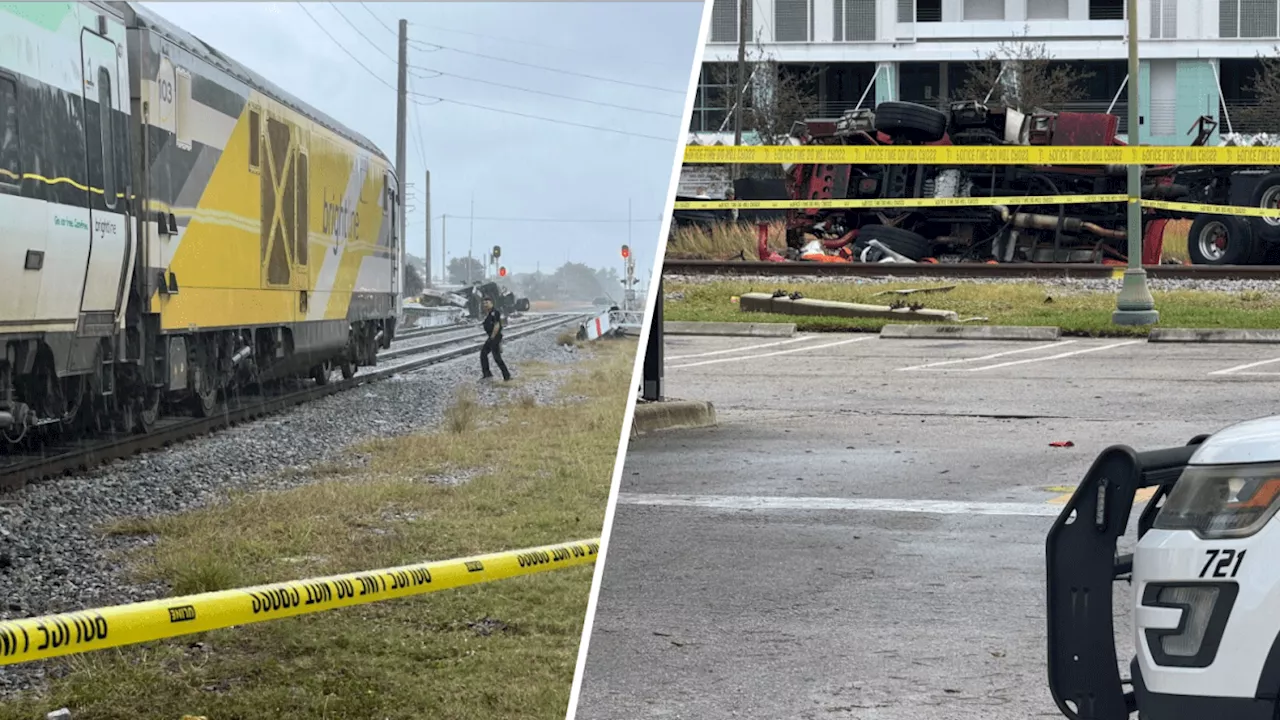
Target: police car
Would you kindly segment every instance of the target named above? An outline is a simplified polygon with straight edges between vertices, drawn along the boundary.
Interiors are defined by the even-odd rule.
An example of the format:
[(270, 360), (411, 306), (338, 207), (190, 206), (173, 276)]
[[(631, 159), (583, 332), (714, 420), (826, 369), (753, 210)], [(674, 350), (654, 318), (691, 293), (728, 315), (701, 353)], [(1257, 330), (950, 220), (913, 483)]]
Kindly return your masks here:
[[(1062, 714), (1073, 720), (1126, 720), (1136, 712), (1141, 720), (1275, 720), (1280, 714), (1280, 522), (1274, 518), (1280, 506), (1280, 415), (1244, 422), (1190, 441), (1187, 446), (1142, 452), (1120, 445), (1103, 450), (1053, 525), (1047, 539), (1048, 680), (1053, 697)], [(1123, 674), (1116, 647), (1114, 612), (1133, 612), (1135, 654)], [(1128, 529), (1138, 492), (1153, 493), (1136, 520), (1137, 543), (1131, 554), (1118, 554), (1118, 543)], [(1113, 608), (1113, 583), (1130, 584), (1133, 608)]]

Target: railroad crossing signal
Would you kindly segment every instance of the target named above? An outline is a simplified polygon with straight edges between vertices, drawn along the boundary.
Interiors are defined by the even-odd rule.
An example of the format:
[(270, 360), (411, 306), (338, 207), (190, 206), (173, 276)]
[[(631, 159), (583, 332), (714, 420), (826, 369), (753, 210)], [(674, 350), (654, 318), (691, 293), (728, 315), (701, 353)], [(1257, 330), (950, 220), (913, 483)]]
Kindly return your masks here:
[(625, 259), (630, 257), (630, 251), (629, 246), (624, 244), (621, 249), (621, 256)]
[(499, 277), (505, 277), (507, 273), (505, 266), (503, 266), (499, 268)]
[(499, 245), (494, 245), (492, 252), (492, 256), (495, 260), (501, 256), (501, 249)]

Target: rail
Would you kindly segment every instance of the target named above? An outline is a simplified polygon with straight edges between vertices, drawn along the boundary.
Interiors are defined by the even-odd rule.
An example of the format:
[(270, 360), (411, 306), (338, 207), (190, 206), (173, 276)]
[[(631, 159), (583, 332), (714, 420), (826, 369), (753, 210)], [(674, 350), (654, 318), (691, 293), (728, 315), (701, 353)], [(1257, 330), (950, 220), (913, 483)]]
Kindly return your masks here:
[[(369, 383), (478, 352), (483, 342), (459, 340), (462, 346), (397, 364), (324, 385), (315, 385), (277, 396), (256, 396), (212, 418), (181, 418), (162, 423), (150, 432), (137, 435), (117, 435), (73, 445), (42, 451), (40, 455), (16, 457), (0, 455), (0, 492), (16, 490), (32, 482), (72, 472), (82, 472), (109, 461), (164, 447), (180, 441), (252, 420)], [(575, 314), (564, 314), (537, 321), (506, 334), (506, 339), (513, 340), (576, 321), (586, 316)], [(432, 342), (421, 349), (428, 350), (438, 346)]]

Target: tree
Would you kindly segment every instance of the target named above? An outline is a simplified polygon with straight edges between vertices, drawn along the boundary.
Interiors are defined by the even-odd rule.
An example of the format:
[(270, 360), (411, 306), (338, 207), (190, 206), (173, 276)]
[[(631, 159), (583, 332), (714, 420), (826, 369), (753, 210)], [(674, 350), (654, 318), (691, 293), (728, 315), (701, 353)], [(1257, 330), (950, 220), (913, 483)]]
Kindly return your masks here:
[(410, 297), (419, 295), (425, 290), (425, 285), (422, 277), (416, 265), (412, 263), (406, 263), (404, 270), (404, 281), (403, 292), (405, 296)]
[(1064, 62), (1055, 62), (1046, 44), (1029, 42), (1030, 30), (1027, 26), (1023, 34), (1011, 42), (1002, 42), (981, 60), (967, 64), (967, 76), (955, 99), (1003, 105), (1026, 113), (1032, 113), (1038, 108), (1049, 110), (1061, 109), (1064, 104), (1082, 99), (1087, 96), (1083, 83), (1094, 74)]
[[(780, 63), (771, 55), (765, 52), (758, 39), (747, 53), (745, 88), (743, 93), (742, 124), (744, 132), (754, 132), (762, 145), (780, 145), (786, 142), (795, 124), (811, 117), (819, 111), (819, 101), (813, 89), (819, 71), (813, 67)], [(735, 86), (737, 64), (725, 63), (714, 67), (710, 72), (713, 83)], [(778, 164), (760, 166), (740, 165), (743, 176), (762, 178), (779, 177), (782, 171)], [(727, 124), (732, 125), (733, 112), (737, 110), (731, 107)], [(730, 101), (736, 97), (736, 93), (730, 93)]]
[(484, 276), (484, 263), (472, 257), (456, 257), (448, 262), (448, 274), (451, 282), (455, 284), (462, 284), (482, 280)]
[(1256, 132), (1273, 132), (1280, 131), (1280, 93), (1280, 56), (1280, 47), (1273, 47), (1273, 56), (1257, 55), (1262, 67), (1252, 77), (1243, 89), (1256, 97), (1256, 104), (1237, 110), (1232, 125), (1233, 130), (1240, 131), (1242, 126)]
[(589, 301), (604, 294), (604, 290), (601, 286), (596, 270), (584, 264), (569, 262), (557, 269), (551, 279), (556, 285), (558, 297), (562, 299), (584, 300)]

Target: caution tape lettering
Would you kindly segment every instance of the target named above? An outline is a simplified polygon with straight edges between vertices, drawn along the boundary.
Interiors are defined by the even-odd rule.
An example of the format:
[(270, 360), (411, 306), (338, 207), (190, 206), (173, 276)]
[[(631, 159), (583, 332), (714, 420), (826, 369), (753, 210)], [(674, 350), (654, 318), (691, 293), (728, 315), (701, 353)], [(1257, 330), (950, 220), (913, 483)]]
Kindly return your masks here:
[(171, 623), (188, 622), (194, 621), (197, 615), (195, 607), (191, 605), (184, 605), (182, 606), (168, 608), (169, 619)]
[(466, 568), (469, 573), (476, 572), (483, 572), (485, 568), (482, 562), (478, 561), (469, 561), (464, 564)]
[(255, 615), (300, 607), (302, 603), (302, 597), (296, 588), (285, 587), (261, 591), (250, 592), (252, 599), (252, 610)]
[(684, 158), (685, 164), (918, 164), (941, 165), (1053, 165), (1079, 166), (1116, 164), (1257, 166), (1280, 165), (1280, 147), (1095, 146), (1058, 147), (1054, 146), (942, 146), (842, 145), (798, 146), (686, 146)]
[(35, 627), (38, 643), (34, 648), (39, 651), (82, 645), (107, 639), (109, 628), (107, 620), (97, 613), (82, 614), (77, 613), (63, 616), (56, 616), (43, 621), (38, 621)]

